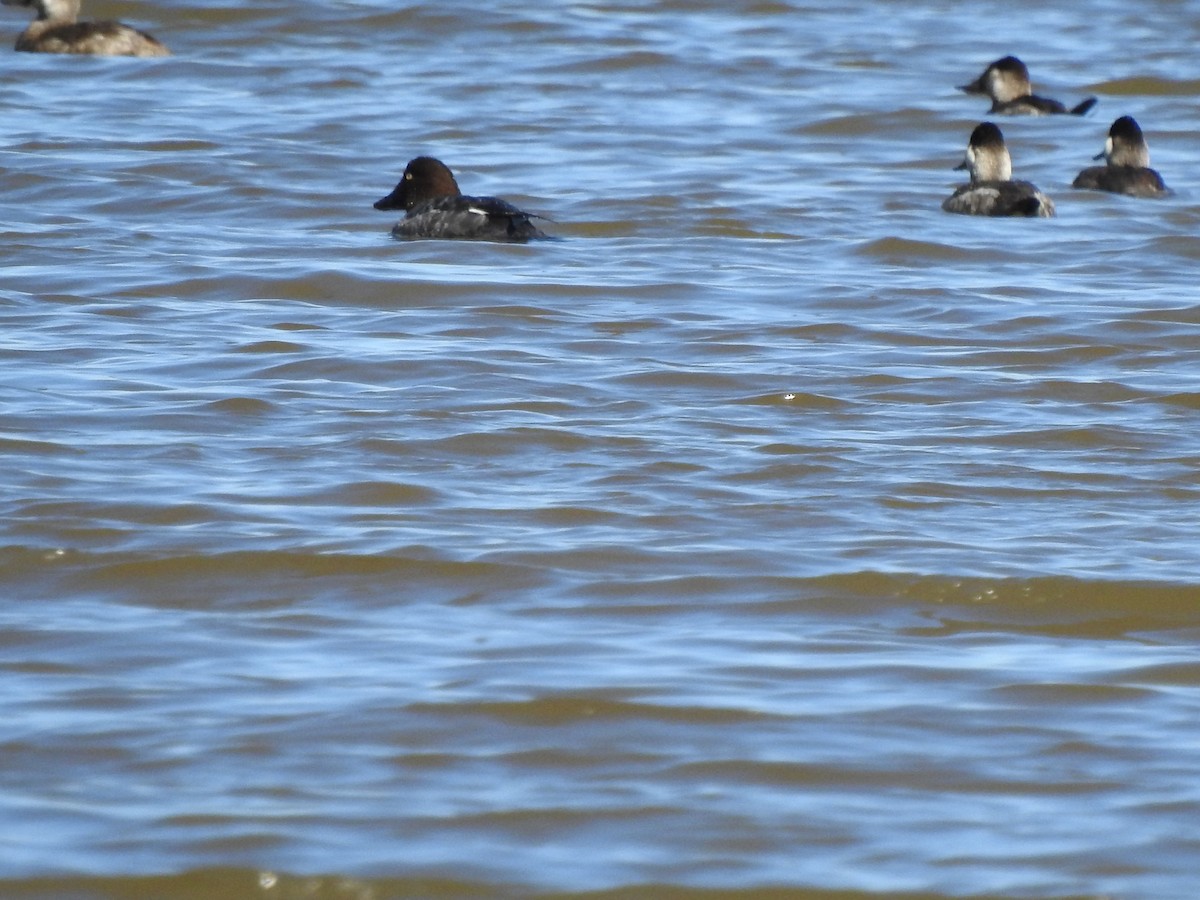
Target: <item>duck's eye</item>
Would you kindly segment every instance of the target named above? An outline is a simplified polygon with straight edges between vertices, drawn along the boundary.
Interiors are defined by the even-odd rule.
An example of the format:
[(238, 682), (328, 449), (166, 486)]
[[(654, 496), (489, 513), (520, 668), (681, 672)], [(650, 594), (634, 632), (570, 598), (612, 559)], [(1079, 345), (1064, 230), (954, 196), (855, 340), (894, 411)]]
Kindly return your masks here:
[(410, 181), (414, 178), (413, 177), (412, 173), (405, 173), (404, 177), (406, 181)]

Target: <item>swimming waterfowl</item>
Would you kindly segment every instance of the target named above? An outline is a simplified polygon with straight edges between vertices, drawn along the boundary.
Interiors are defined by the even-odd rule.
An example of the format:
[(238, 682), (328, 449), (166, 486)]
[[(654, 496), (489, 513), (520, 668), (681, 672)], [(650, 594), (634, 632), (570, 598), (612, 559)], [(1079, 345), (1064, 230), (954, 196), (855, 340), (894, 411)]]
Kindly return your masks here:
[(392, 192), (374, 203), (374, 208), (381, 210), (403, 209), (406, 215), (392, 229), (393, 237), (405, 239), (435, 238), (521, 242), (548, 237), (529, 220), (538, 216), (523, 211), (504, 200), (493, 197), (463, 196), (450, 169), (437, 158), (422, 156), (413, 159), (408, 163), (401, 179)]
[(2, 0), (4, 5), (29, 8), (37, 12), (36, 18), (18, 38), (15, 45), (17, 51), (49, 53), (152, 57), (169, 56), (169, 50), (152, 36), (122, 23), (113, 21), (77, 22), (81, 0)]
[(970, 170), (971, 183), (959, 187), (942, 205), (943, 210), (953, 213), (988, 216), (1050, 217), (1056, 215), (1053, 202), (1028, 181), (1012, 181), (1011, 159), (1000, 130), (994, 123), (983, 122), (972, 131), (963, 163), (954, 168)]
[(1090, 97), (1069, 109), (1059, 101), (1034, 95), (1027, 67), (1015, 56), (1006, 56), (991, 63), (977, 79), (958, 88), (966, 93), (987, 95), (993, 100), (989, 113), (1005, 115), (1086, 114), (1097, 102), (1097, 98)]
[(1170, 193), (1159, 173), (1150, 167), (1148, 146), (1137, 122), (1130, 116), (1122, 116), (1112, 124), (1103, 150), (1094, 159), (1104, 158), (1107, 165), (1088, 167), (1081, 171), (1071, 185), (1076, 188), (1104, 191), (1139, 197), (1158, 197)]

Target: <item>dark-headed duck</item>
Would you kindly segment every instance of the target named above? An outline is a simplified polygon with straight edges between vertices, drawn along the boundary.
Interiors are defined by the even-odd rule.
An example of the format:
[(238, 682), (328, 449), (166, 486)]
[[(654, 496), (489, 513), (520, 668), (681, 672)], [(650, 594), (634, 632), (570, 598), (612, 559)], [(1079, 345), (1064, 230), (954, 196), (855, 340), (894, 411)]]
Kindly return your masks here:
[(1096, 97), (1090, 97), (1069, 109), (1058, 101), (1033, 95), (1028, 69), (1023, 62), (1013, 56), (1007, 56), (991, 63), (976, 80), (958, 88), (966, 93), (987, 95), (993, 100), (989, 113), (1004, 115), (1086, 114), (1097, 102)]
[(970, 170), (971, 183), (959, 187), (942, 205), (943, 210), (953, 213), (988, 216), (1052, 217), (1055, 213), (1054, 203), (1029, 182), (1012, 180), (1011, 158), (999, 128), (988, 121), (977, 126), (971, 134), (964, 160), (956, 169)]
[(421, 156), (409, 162), (400, 181), (392, 192), (374, 203), (374, 208), (381, 210), (403, 209), (406, 215), (392, 229), (392, 236), (403, 239), (419, 239), (423, 238), (484, 240), (506, 242), (524, 242), (548, 237), (529, 220), (538, 216), (524, 212), (506, 201), (493, 197), (463, 196), (450, 169), (436, 158)]
[(1116, 193), (1139, 197), (1161, 197), (1169, 192), (1159, 173), (1149, 166), (1149, 149), (1138, 123), (1131, 116), (1123, 116), (1115, 121), (1110, 129), (1103, 151), (1093, 158), (1106, 160), (1106, 165), (1084, 168), (1074, 180), (1072, 187)]

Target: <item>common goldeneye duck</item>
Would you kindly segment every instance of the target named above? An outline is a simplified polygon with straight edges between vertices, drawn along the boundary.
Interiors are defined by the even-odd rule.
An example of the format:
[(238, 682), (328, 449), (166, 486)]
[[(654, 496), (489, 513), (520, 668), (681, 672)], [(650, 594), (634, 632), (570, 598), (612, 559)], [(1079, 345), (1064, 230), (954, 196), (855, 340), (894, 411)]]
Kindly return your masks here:
[(1106, 165), (1084, 168), (1075, 179), (1072, 186), (1076, 188), (1105, 191), (1139, 197), (1152, 197), (1163, 196), (1169, 192), (1158, 172), (1149, 167), (1149, 150), (1140, 127), (1131, 116), (1123, 116), (1115, 121), (1110, 128), (1103, 151), (1092, 158), (1106, 160)]
[(529, 220), (535, 215), (524, 212), (506, 201), (492, 197), (463, 196), (450, 169), (440, 161), (431, 157), (417, 157), (409, 162), (400, 181), (392, 192), (374, 203), (374, 208), (381, 210), (404, 209), (406, 215), (392, 229), (393, 237), (405, 239), (435, 238), (521, 242), (548, 237)]
[(1091, 96), (1070, 109), (1058, 101), (1033, 95), (1028, 69), (1019, 59), (1013, 56), (1007, 56), (991, 63), (975, 81), (965, 85), (960, 85), (958, 89), (970, 94), (981, 94), (989, 96), (993, 102), (989, 113), (1005, 115), (1086, 114), (1097, 102), (1097, 98)]
[(157, 57), (170, 55), (168, 49), (149, 34), (115, 21), (76, 22), (80, 9), (80, 0), (2, 0), (4, 5), (32, 8), (37, 12), (36, 18), (18, 38), (15, 47), (17, 51), (50, 53)]
[(989, 121), (977, 126), (971, 134), (964, 160), (955, 170), (969, 169), (971, 181), (955, 190), (954, 194), (943, 202), (942, 209), (950, 213), (990, 216), (1052, 217), (1055, 213), (1054, 203), (1030, 182), (1011, 180), (1011, 160), (1000, 129)]

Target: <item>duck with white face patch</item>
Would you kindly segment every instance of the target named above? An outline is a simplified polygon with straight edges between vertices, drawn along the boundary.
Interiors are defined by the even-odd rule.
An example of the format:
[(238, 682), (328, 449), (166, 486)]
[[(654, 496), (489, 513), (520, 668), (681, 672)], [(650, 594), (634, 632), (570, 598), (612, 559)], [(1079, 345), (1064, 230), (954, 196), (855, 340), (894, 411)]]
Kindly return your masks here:
[(970, 171), (970, 183), (959, 187), (942, 205), (943, 210), (953, 213), (986, 216), (1050, 217), (1055, 215), (1054, 203), (1032, 184), (1026, 181), (1012, 180), (1011, 158), (1000, 129), (993, 123), (983, 122), (972, 131), (963, 162), (955, 168)]
[(1140, 127), (1131, 116), (1122, 116), (1111, 125), (1103, 150), (1093, 158), (1106, 160), (1106, 165), (1088, 167), (1080, 172), (1073, 182), (1074, 188), (1102, 191), (1138, 197), (1161, 197), (1170, 193), (1159, 173), (1149, 166), (1150, 159), (1148, 146)]
[(992, 100), (992, 106), (988, 113), (995, 115), (1035, 115), (1064, 114), (1083, 115), (1097, 103), (1096, 97), (1090, 97), (1069, 109), (1059, 101), (1034, 95), (1028, 69), (1021, 60), (1013, 56), (1006, 56), (991, 63), (977, 79), (958, 88), (965, 93), (988, 95)]

